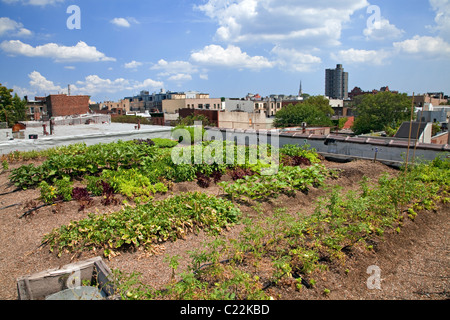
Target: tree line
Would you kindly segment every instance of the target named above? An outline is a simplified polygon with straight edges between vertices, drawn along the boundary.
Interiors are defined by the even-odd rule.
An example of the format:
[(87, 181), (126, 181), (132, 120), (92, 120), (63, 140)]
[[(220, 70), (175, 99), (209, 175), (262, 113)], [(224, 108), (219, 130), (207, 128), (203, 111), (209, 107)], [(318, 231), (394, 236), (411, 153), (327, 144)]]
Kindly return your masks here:
[[(355, 119), (352, 129), (354, 133), (358, 135), (373, 132), (384, 131), (388, 133), (395, 133), (402, 123), (410, 120), (411, 112), (411, 100), (405, 93), (380, 92), (376, 94), (368, 94), (355, 97), (353, 104)], [(329, 100), (323, 96), (311, 96), (301, 103), (288, 105), (275, 115), (274, 124), (275, 127), (284, 128), (292, 126), (299, 126), (303, 123), (307, 123), (308, 126), (323, 126), (330, 127), (335, 126), (331, 119), (334, 114), (334, 110), (329, 104)]]

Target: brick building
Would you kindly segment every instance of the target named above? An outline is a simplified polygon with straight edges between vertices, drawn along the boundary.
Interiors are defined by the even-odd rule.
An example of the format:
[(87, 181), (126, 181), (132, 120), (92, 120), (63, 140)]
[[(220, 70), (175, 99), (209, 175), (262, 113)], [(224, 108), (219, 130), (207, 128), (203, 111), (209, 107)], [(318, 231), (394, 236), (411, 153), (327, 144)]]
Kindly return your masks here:
[(202, 115), (206, 117), (209, 121), (210, 125), (215, 126), (219, 126), (219, 110), (207, 110), (195, 109), (187, 108), (183, 108), (179, 110), (179, 117), (182, 118), (193, 115)]
[(81, 95), (73, 96), (69, 96), (65, 94), (59, 94), (57, 95), (50, 95), (46, 97), (35, 97), (35, 100), (29, 100), (27, 96), (25, 98), (27, 105), (27, 120), (33, 120), (37, 121), (42, 120), (47, 120), (52, 117), (80, 115), (89, 113), (90, 107), (90, 102), (89, 104), (90, 97)]
[(222, 110), (222, 103), (220, 98), (213, 98), (199, 97), (201, 98), (189, 99), (181, 98), (175, 99), (167, 99), (162, 101), (162, 111), (165, 113), (177, 113), (179, 110), (187, 108), (188, 109), (211, 110)]
[(415, 95), (414, 98), (412, 97), (409, 98), (413, 99), (414, 107), (419, 108), (421, 108), (430, 103), (434, 106), (438, 106), (442, 104), (447, 104), (448, 102), (448, 96), (443, 96), (445, 95), (441, 92), (442, 93), (430, 93), (419, 95)]
[(46, 98), (47, 111), (49, 117), (56, 117), (78, 115), (87, 114), (89, 111), (89, 104), (90, 96), (84, 95), (70, 96), (63, 94), (58, 95), (51, 95)]
[(44, 116), (47, 114), (46, 99), (45, 97), (37, 97), (36, 96), (34, 100), (29, 100), (28, 96), (25, 96), (26, 104), (27, 112), (26, 110), (27, 120), (36, 121), (38, 121)]

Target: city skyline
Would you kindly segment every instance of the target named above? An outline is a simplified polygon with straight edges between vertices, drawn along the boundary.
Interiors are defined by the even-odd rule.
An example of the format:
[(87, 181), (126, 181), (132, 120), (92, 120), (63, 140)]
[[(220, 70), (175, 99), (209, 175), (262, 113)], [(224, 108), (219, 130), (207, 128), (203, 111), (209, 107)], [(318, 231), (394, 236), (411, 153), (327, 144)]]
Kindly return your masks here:
[(314, 95), (325, 95), (325, 70), (341, 64), (349, 74), (349, 90), (357, 86), (366, 91), (386, 86), (404, 93), (450, 92), (450, 84), (446, 77), (450, 70), (450, 4), (448, 0), (396, 1), (377, 1), (355, 0), (318, 2), (269, 0), (147, 1), (130, 0), (124, 4), (101, 0), (95, 1), (37, 0), (0, 0), (0, 83), (14, 89), (20, 96), (38, 96), (67, 92), (70, 83), (72, 94), (86, 94), (91, 96), (93, 101), (119, 100), (127, 96), (133, 96), (144, 90), (157, 93), (162, 88), (172, 91), (197, 91), (209, 93), (211, 97), (245, 97), (247, 93), (296, 95), (301, 81), (302, 92)]

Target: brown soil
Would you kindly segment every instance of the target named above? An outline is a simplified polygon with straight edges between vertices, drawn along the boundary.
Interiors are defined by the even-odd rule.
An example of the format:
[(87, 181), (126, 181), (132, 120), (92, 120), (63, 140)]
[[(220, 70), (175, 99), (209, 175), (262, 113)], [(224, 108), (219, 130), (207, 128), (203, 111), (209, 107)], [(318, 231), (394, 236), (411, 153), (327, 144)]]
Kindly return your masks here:
[[(317, 274), (317, 285), (310, 289), (304, 288), (300, 291), (293, 290), (288, 286), (269, 288), (268, 292), (276, 299), (291, 300), (315, 300), (324, 299), (347, 300), (400, 299), (415, 300), (419, 299), (438, 300), (450, 298), (449, 273), (449, 205), (441, 206), (437, 212), (420, 212), (415, 221), (406, 221), (400, 233), (386, 232), (383, 239), (373, 239), (373, 250), (369, 251), (362, 248), (355, 248), (348, 253), (345, 265), (331, 265), (329, 271)], [(39, 190), (29, 190), (6, 194), (15, 188), (8, 183), (8, 172), (2, 172), (0, 178), (0, 232), (0, 300), (17, 300), (16, 279), (20, 277), (100, 255), (102, 252), (85, 252), (75, 256), (64, 254), (59, 258), (45, 247), (40, 247), (43, 236), (54, 229), (71, 221), (85, 218), (88, 212), (113, 212), (119, 210), (121, 206), (102, 207), (99, 199), (95, 199), (93, 206), (81, 212), (78, 211), (79, 205), (74, 202), (43, 208), (23, 219), (18, 218), (27, 210), (31, 200), (39, 198)], [(211, 239), (206, 234), (202, 233), (196, 235), (188, 235), (186, 239), (162, 244), (159, 253), (151, 255), (142, 251), (124, 252), (109, 261), (105, 261), (111, 269), (119, 269), (125, 272), (141, 272), (143, 281), (155, 287), (161, 287), (170, 280), (171, 271), (164, 259), (166, 255), (178, 255), (182, 257), (178, 272), (185, 271), (190, 260), (189, 251), (204, 248), (205, 242)], [(370, 161), (356, 161), (348, 163), (325, 162), (328, 167), (342, 170), (339, 178), (335, 180), (330, 179), (325, 188), (311, 190), (308, 194), (299, 193), (294, 197), (283, 196), (268, 203), (261, 204), (265, 216), (270, 215), (275, 207), (286, 207), (289, 213), (301, 212), (308, 215), (314, 211), (313, 203), (319, 197), (325, 195), (332, 186), (340, 186), (344, 192), (357, 189), (362, 176), (375, 180), (384, 173), (397, 174), (396, 170)], [(221, 194), (216, 184), (207, 189), (202, 189), (194, 182), (176, 184), (172, 190), (173, 194), (190, 191), (199, 191), (214, 195)], [(367, 272), (368, 266), (378, 266), (381, 271), (381, 289), (368, 289), (367, 281), (370, 276)], [(236, 238), (243, 229), (243, 225), (237, 225), (224, 233), (229, 239)], [(257, 214), (251, 205), (242, 204), (241, 208), (244, 213), (256, 218)], [(324, 296), (324, 289), (329, 289), (330, 293)], [(4, 207), (15, 204), (19, 205), (4, 209)], [(11, 166), (13, 168), (22, 164), (18, 163)]]

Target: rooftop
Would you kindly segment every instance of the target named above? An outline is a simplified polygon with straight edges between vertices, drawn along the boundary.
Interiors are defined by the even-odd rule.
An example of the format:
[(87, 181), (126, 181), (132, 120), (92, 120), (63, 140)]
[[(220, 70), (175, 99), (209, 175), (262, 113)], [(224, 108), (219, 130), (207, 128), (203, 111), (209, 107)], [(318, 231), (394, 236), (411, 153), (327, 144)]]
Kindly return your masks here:
[[(54, 134), (45, 136), (43, 127), (28, 127), (23, 132), (23, 139), (17, 139), (11, 140), (13, 136), (12, 129), (0, 129), (0, 154), (6, 154), (15, 150), (24, 151), (45, 149), (61, 145), (84, 142), (89, 145), (99, 143), (108, 143), (113, 141), (152, 138), (156, 137), (169, 138), (171, 134), (171, 127), (145, 125), (141, 125), (138, 131), (135, 124), (108, 123), (100, 124), (64, 125), (56, 125), (53, 130)], [(38, 139), (30, 139), (30, 135), (37, 135)], [(50, 132), (48, 125), (45, 131)]]

